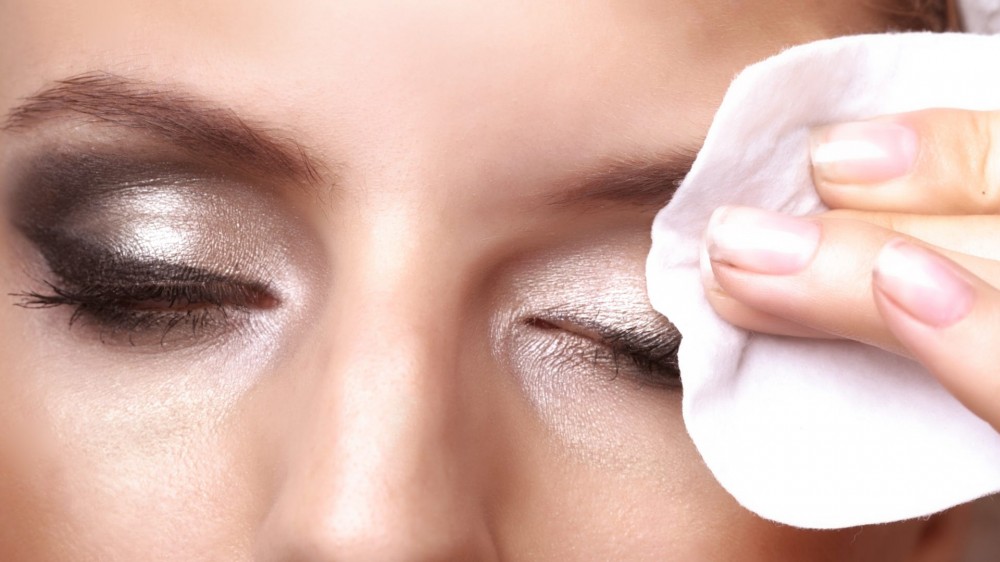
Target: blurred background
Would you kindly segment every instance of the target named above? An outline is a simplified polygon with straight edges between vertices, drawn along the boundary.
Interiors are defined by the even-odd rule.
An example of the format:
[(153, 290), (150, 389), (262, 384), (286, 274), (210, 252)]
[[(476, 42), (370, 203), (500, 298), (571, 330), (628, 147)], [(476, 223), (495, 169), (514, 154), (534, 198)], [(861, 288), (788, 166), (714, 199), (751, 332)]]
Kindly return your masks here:
[(973, 531), (973, 538), (965, 562), (1000, 562), (1000, 497), (994, 496), (977, 501), (975, 527)]

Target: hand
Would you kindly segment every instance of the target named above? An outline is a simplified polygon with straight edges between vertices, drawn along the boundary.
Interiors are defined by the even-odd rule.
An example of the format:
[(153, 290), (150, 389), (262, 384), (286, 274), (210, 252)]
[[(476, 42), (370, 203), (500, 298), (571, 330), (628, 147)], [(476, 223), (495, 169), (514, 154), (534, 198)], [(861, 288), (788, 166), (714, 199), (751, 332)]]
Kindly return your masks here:
[(813, 136), (813, 176), (821, 198), (833, 210), (819, 216), (796, 218), (754, 209), (730, 207), (717, 210), (705, 235), (712, 266), (704, 275), (707, 297), (720, 315), (732, 323), (753, 330), (792, 336), (852, 339), (913, 357), (925, 365), (958, 399), (997, 429), (1000, 424), (1000, 277), (1000, 112), (931, 110), (818, 129)]

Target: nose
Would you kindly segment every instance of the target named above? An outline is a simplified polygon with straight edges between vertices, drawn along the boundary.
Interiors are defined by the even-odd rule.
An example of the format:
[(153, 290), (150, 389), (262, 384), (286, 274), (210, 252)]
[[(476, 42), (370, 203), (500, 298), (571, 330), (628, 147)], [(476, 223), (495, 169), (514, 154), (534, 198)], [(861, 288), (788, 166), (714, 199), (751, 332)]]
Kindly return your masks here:
[(475, 380), (460, 369), (460, 340), (449, 325), (448, 306), (439, 299), (430, 298), (411, 283), (397, 283), (401, 288), (376, 289), (370, 284), (341, 292), (334, 327), (312, 353), (308, 370), (290, 376), (299, 378), (294, 422), (286, 432), (275, 497), (263, 524), (257, 559), (272, 561), (314, 561), (369, 560), (387, 561), (488, 560), (496, 557), (481, 501), (484, 444), (470, 428), (481, 427), (485, 411), (467, 398)]

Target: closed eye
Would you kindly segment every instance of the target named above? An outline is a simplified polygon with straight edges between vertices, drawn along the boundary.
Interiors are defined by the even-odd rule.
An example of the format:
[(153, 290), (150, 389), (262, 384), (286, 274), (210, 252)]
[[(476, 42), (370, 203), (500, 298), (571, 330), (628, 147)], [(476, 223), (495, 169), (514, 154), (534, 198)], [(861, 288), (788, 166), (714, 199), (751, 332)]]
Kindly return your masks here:
[(668, 388), (680, 388), (681, 382), (677, 354), (681, 338), (676, 329), (650, 326), (607, 326), (592, 321), (559, 317), (531, 316), (523, 322), (533, 329), (561, 334), (567, 334), (588, 343), (591, 349), (585, 354), (596, 366), (612, 368), (615, 376), (628, 373), (641, 382), (652, 386)]

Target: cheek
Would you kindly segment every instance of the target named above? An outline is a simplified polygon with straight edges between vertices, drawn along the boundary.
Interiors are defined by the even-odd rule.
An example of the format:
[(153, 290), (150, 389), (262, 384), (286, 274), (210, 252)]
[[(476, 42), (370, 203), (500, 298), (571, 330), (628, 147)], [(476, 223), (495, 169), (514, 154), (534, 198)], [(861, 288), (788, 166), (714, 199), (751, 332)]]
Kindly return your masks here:
[[(190, 383), (186, 391), (158, 376), (136, 384), (116, 384), (115, 367), (88, 364), (77, 350), (51, 345), (52, 328), (36, 319), (42, 315), (22, 309), (5, 300), (0, 303), (0, 430), (0, 560), (68, 560), (101, 559), (113, 551), (120, 560), (161, 560), (226, 559), (241, 537), (232, 522), (237, 521), (247, 495), (234, 490), (239, 484), (231, 471), (226, 439), (219, 427), (230, 401), (220, 399), (221, 394)], [(21, 288), (20, 281), (0, 274), (0, 291), (4, 296)], [(0, 263), (19, 263), (2, 253), (9, 250), (0, 243)]]
[(898, 525), (836, 531), (816, 531), (797, 529), (768, 522), (743, 509), (713, 478), (686, 433), (680, 413), (680, 395), (632, 396), (618, 413), (618, 425), (593, 434), (618, 434), (614, 448), (588, 449), (589, 440), (560, 444), (561, 453), (546, 457), (545, 466), (536, 468), (534, 473), (548, 476), (534, 482), (532, 493), (545, 508), (522, 514), (512, 526), (512, 535), (522, 534), (525, 551), (539, 553), (538, 559), (648, 560), (795, 561), (810, 559), (887, 561), (901, 559), (898, 547), (907, 543), (902, 539), (908, 531)]
[(0, 373), (0, 393), (6, 397), (20, 393), (17, 410), (2, 409), (0, 423), (5, 429), (0, 438), (0, 541), (0, 560), (81, 560), (81, 553), (114, 553), (123, 560), (195, 559), (241, 540), (226, 523), (240, 512), (245, 494), (237, 493), (218, 439), (213, 434), (206, 419), (189, 411), (155, 415), (144, 412), (150, 406), (140, 400), (125, 403), (91, 402), (78, 394), (72, 404), (57, 392), (24, 391), (13, 378), (31, 379), (38, 374), (28, 370)]
[[(6, 295), (17, 290), (12, 268), (0, 268), (0, 375), (0, 394), (3, 406), (0, 411), (0, 491), (0, 559), (46, 559), (45, 554), (58, 549), (58, 540), (50, 536), (47, 522), (54, 509), (53, 500), (45, 491), (54, 477), (38, 467), (46, 466), (45, 459), (56, 458), (56, 439), (46, 421), (46, 412), (37, 397), (38, 389), (31, 387), (31, 366), (22, 351), (28, 348), (29, 339), (23, 329), (24, 312), (10, 305), (15, 301)], [(0, 264), (16, 263), (12, 246), (6, 242), (12, 238), (4, 223), (0, 223)]]

